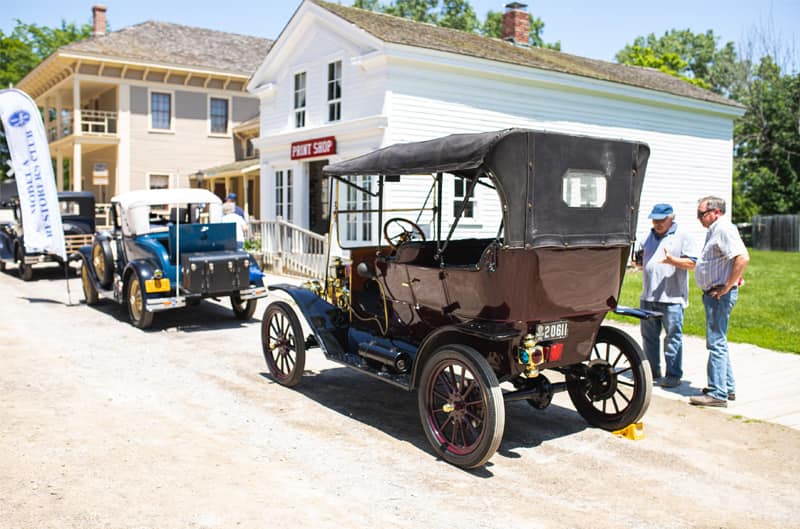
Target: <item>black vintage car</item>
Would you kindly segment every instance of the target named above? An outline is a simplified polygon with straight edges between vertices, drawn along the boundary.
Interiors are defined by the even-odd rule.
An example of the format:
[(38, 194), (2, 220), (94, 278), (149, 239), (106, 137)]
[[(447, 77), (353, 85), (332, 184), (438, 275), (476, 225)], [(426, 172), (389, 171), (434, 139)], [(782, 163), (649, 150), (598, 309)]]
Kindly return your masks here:
[[(0, 206), (0, 270), (4, 270), (7, 264), (17, 266), (20, 277), (27, 282), (34, 278), (34, 266), (43, 263), (55, 263), (66, 266), (60, 256), (34, 250), (25, 246), (24, 228), (15, 183), (4, 182)], [(66, 252), (68, 256), (82, 245), (91, 242), (95, 229), (95, 198), (92, 192), (79, 192), (63, 191), (58, 193), (58, 200), (65, 240)]]
[[(337, 260), (326, 279), (300, 287), (273, 285), (289, 294), (313, 333), (305, 338), (295, 309), (286, 302), (274, 302), (266, 309), (262, 322), (262, 348), (271, 376), (288, 387), (301, 381), (307, 348), (320, 347), (326, 357), (406, 390), (416, 390), (423, 430), (435, 452), (448, 462), (468, 469), (486, 463), (501, 443), (505, 420), (504, 401), (523, 400), (539, 410), (549, 406), (554, 392), (567, 391), (578, 412), (593, 426), (611, 430), (623, 428), (641, 419), (649, 404), (652, 386), (651, 371), (639, 345), (623, 331), (602, 324), (607, 312), (616, 310), (644, 318), (657, 315), (616, 306), (635, 231), (639, 199), (650, 149), (642, 143), (514, 129), (495, 132), (454, 135), (426, 142), (394, 145), (323, 169), (338, 184), (330, 194), (337, 199), (332, 206), (332, 229), (349, 252), (349, 262)], [(473, 237), (459, 227), (479, 187), (497, 198), (497, 231), (492, 237)], [(431, 185), (427, 200), (412, 211), (394, 198), (389, 208), (386, 196), (400, 197), (391, 187), (404, 178), (427, 178)], [(370, 236), (361, 245), (347, 245), (348, 231), (357, 217), (376, 219), (383, 237)], [(445, 207), (444, 191), (454, 189), (459, 198)]]

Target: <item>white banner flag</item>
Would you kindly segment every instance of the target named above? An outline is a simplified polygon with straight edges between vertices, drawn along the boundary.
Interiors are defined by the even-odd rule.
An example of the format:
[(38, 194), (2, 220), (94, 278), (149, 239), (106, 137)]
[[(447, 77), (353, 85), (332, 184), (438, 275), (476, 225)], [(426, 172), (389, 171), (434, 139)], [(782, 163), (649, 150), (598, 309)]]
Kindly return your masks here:
[(55, 181), (44, 127), (40, 113), (34, 101), (25, 93), (16, 89), (0, 90), (0, 113), (11, 157), (18, 190), (24, 235), (25, 252), (47, 252), (57, 255), (66, 260), (65, 243)]

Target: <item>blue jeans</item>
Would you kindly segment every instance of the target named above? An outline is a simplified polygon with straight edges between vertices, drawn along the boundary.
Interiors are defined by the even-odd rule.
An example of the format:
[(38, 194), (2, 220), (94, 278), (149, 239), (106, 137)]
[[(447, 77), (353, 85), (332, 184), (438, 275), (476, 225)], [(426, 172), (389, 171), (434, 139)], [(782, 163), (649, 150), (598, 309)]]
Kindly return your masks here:
[(663, 343), (664, 355), (666, 366), (666, 376), (680, 379), (683, 375), (682, 366), (682, 355), (683, 351), (682, 336), (682, 330), (684, 311), (682, 304), (640, 301), (640, 308), (660, 312), (664, 315), (661, 319), (655, 318), (647, 320), (641, 320), (641, 331), (644, 351), (651, 367), (654, 379), (661, 377), (660, 348), (659, 340), (662, 328), (665, 334)]
[(709, 354), (707, 369), (708, 385), (710, 389), (709, 395), (720, 400), (727, 400), (728, 394), (735, 391), (735, 383), (727, 341), (727, 334), (730, 315), (737, 300), (739, 290), (735, 288), (718, 300), (706, 294), (702, 296), (706, 318), (706, 344)]

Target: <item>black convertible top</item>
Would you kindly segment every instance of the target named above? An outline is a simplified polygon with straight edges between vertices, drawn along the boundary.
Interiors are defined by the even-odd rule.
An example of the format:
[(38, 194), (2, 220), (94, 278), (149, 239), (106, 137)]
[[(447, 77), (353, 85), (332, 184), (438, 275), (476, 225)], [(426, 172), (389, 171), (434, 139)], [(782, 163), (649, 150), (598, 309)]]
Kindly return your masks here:
[[(640, 195), (650, 149), (645, 143), (521, 129), (507, 129), (499, 131), (470, 134), (458, 134), (427, 141), (393, 145), (353, 159), (326, 166), (323, 170), (325, 174), (334, 176), (357, 175), (395, 175), (446, 172), (469, 178), (488, 178), (496, 188), (502, 204), (505, 230), (504, 243), (508, 246), (550, 247), (628, 245), (634, 240)], [(605, 178), (605, 201), (598, 207), (576, 207), (565, 202), (565, 176), (569, 174), (595, 174)]]

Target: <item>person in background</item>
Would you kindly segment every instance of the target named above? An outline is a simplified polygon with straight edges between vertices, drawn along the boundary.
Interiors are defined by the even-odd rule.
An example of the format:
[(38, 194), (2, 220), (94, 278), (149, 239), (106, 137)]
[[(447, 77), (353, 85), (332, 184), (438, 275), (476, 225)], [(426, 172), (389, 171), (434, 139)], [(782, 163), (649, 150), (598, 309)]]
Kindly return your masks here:
[(695, 269), (695, 279), (698, 286), (703, 292), (703, 301), (706, 319), (706, 344), (709, 354), (707, 367), (708, 387), (704, 388), (701, 395), (690, 397), (690, 404), (702, 406), (727, 407), (727, 401), (735, 399), (735, 382), (727, 340), (727, 333), (730, 316), (738, 297), (738, 289), (743, 273), (749, 262), (749, 254), (736, 227), (725, 216), (726, 204), (723, 198), (708, 196), (698, 200), (697, 218), (708, 231), (705, 242)]
[(223, 211), (222, 222), (226, 222), (235, 223), (236, 227), (236, 233), (237, 249), (243, 249), (245, 236), (248, 230), (248, 226), (243, 217), (235, 213), (235, 205), (231, 202), (227, 201), (223, 204), (222, 213)]
[[(654, 381), (660, 380), (661, 387), (669, 388), (680, 386), (683, 374), (682, 363), (683, 343), (682, 339), (684, 310), (688, 303), (688, 270), (695, 268), (696, 254), (691, 238), (678, 227), (674, 220), (674, 210), (670, 204), (661, 203), (654, 206), (649, 216), (652, 220), (653, 228), (644, 243), (642, 261), (637, 267), (643, 270), (643, 286), (639, 308), (663, 313), (663, 317), (640, 320), (644, 351), (651, 367)], [(665, 334), (663, 342), (666, 376), (661, 380), (660, 348), (660, 338), (662, 326)]]
[(242, 219), (246, 220), (244, 210), (236, 203), (237, 197), (236, 193), (230, 192), (226, 198), (225, 203), (229, 203), (233, 204), (235, 214), (240, 215)]

